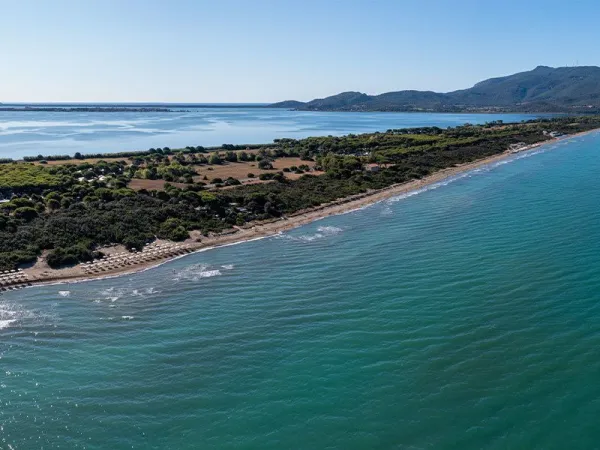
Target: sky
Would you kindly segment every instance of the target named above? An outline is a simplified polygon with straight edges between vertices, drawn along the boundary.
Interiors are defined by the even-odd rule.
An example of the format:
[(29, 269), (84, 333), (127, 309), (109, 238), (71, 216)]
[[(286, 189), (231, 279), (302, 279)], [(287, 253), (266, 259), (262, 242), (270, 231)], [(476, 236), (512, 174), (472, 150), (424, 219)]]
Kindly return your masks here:
[(532, 69), (537, 66), (600, 65), (600, 29), (597, 25), (600, 5), (596, 0), (507, 0), (503, 1), (469, 0), (163, 0), (0, 0), (0, 102), (271, 102), (289, 99), (305, 101), (351, 90), (372, 94), (407, 89), (446, 91), (466, 88), (484, 79)]

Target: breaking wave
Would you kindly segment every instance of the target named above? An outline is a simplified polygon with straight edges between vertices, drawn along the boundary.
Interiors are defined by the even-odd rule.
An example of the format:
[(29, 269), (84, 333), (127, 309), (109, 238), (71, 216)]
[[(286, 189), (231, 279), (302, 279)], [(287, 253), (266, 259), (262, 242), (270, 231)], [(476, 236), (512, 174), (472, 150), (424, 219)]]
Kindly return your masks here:
[(0, 303), (0, 330), (10, 327), (14, 324), (18, 323), (25, 319), (36, 321), (36, 322), (51, 318), (51, 315), (35, 313), (32, 311), (24, 309), (21, 305), (11, 302), (7, 302), (3, 303)]
[[(173, 281), (198, 281), (204, 278), (209, 278), (222, 275), (222, 272), (218, 269), (212, 269), (209, 265), (205, 264), (196, 264), (180, 269), (175, 275)], [(226, 268), (223, 265), (222, 268)]]
[(310, 242), (327, 237), (336, 235), (344, 231), (342, 228), (333, 226), (321, 226), (317, 228), (316, 233), (304, 235), (296, 236), (285, 234), (281, 234), (277, 237), (295, 241), (306, 242)]
[(7, 319), (5, 320), (0, 320), (0, 330), (9, 327), (12, 323), (16, 322), (16, 319)]
[(141, 289), (137, 288), (120, 288), (110, 287), (99, 292), (101, 298), (100, 300), (110, 301), (111, 303), (123, 298), (139, 297), (143, 298), (149, 295), (160, 293), (153, 287), (145, 288)]

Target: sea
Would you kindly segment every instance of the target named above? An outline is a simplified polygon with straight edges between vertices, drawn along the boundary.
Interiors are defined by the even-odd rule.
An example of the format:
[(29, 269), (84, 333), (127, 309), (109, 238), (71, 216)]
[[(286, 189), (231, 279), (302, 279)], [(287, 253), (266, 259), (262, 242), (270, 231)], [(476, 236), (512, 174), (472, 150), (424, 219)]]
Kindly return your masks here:
[[(310, 136), (339, 135), (379, 131), (395, 128), (426, 126), (448, 127), (469, 123), (483, 123), (494, 120), (512, 122), (530, 119), (537, 116), (518, 114), (464, 114), (304, 112), (258, 107), (230, 106), (208, 107), (200, 105), (159, 105), (174, 112), (76, 112), (32, 111), (0, 111), (0, 158), (19, 158), (36, 155), (72, 155), (76, 153), (111, 153), (125, 151), (140, 151), (158, 147), (182, 148), (188, 146), (219, 146), (225, 144), (258, 144), (271, 142), (277, 138), (302, 138)], [(84, 104), (63, 106), (80, 107)]]
[(596, 448), (600, 439), (600, 399), (600, 132), (560, 141), (450, 178), (419, 190), (267, 238), (196, 253), (138, 274), (103, 280), (31, 288), (0, 295), (0, 448), (5, 449), (375, 449), (555, 449)]

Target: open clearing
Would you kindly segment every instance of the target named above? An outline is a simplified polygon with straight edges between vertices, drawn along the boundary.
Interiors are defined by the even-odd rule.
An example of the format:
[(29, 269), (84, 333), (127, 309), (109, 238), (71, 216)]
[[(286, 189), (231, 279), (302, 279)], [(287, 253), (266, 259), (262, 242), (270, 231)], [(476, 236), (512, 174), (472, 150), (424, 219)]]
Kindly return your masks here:
[[(312, 169), (316, 163), (312, 161), (304, 161), (297, 157), (285, 157), (276, 159), (273, 163), (274, 170), (262, 170), (258, 168), (258, 162), (244, 162), (228, 163), (220, 165), (205, 165), (195, 166), (198, 175), (194, 181), (203, 181), (205, 175), (209, 181), (215, 178), (220, 178), (224, 180), (230, 177), (235, 178), (241, 181), (248, 178), (248, 173), (252, 173), (257, 177), (262, 173), (276, 172), (292, 166), (299, 166), (304, 164), (308, 166)], [(301, 176), (301, 174), (285, 173), (285, 176), (290, 179), (295, 179)], [(317, 172), (310, 172), (314, 174), (321, 174)]]
[[(293, 166), (307, 165), (312, 169), (316, 163), (312, 161), (304, 161), (297, 157), (283, 157), (273, 161), (273, 169), (267, 170), (262, 170), (258, 168), (258, 162), (252, 161), (245, 162), (227, 163), (220, 165), (201, 165), (195, 166), (198, 175), (194, 177), (194, 181), (210, 184), (213, 179), (218, 178), (225, 180), (230, 177), (237, 179), (244, 184), (254, 184), (268, 182), (268, 180), (259, 180), (258, 177), (261, 173), (274, 173)], [(134, 179), (128, 185), (131, 189), (138, 190), (144, 189), (149, 190), (160, 190), (164, 189), (165, 180)], [(291, 180), (299, 179), (303, 174), (284, 172), (285, 177)], [(315, 175), (320, 175), (324, 172), (311, 170), (308, 174)], [(170, 184), (179, 187), (185, 187), (187, 184), (170, 182)], [(253, 179), (248, 177), (249, 173), (255, 174)]]

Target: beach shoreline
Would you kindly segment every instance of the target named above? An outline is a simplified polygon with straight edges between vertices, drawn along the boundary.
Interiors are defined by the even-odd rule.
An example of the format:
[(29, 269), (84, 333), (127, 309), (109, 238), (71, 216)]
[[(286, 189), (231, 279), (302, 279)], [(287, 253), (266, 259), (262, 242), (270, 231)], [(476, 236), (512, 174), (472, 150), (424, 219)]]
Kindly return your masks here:
[[(544, 146), (599, 131), (591, 130), (531, 145), (515, 151), (506, 150), (502, 153), (468, 163), (438, 171), (423, 178), (389, 186), (385, 188), (345, 198), (307, 210), (303, 210), (276, 220), (259, 223), (250, 223), (243, 227), (238, 227), (208, 237), (202, 236), (201, 241), (197, 242), (193, 235), (200, 236), (198, 232), (192, 232), (192, 238), (178, 244), (172, 243), (174, 251), (163, 257), (158, 256), (152, 260), (104, 270), (98, 273), (87, 273), (82, 264), (67, 268), (51, 269), (40, 260), (33, 267), (22, 270), (28, 281), (19, 287), (54, 284), (66, 284), (125, 276), (148, 270), (187, 255), (216, 248), (269, 237), (313, 222), (327, 217), (349, 213), (397, 196), (420, 190), (428, 186), (500, 161), (513, 157), (517, 154), (526, 153)], [(143, 251), (137, 255), (144, 255)]]

